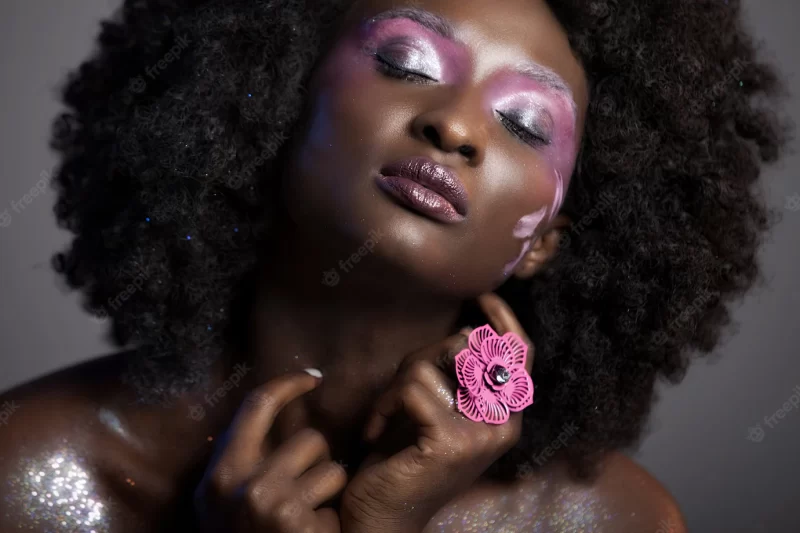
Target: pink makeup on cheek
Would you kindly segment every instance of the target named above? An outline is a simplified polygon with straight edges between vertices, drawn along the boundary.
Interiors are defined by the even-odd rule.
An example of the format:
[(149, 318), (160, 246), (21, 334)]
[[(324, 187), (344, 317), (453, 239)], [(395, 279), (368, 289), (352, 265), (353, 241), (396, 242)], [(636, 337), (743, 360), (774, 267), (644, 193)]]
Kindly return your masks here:
[(379, 54), (382, 58), (391, 62), (394, 66), (427, 76), (441, 83), (455, 83), (465, 76), (469, 63), (467, 50), (457, 43), (449, 41), (409, 19), (397, 18), (367, 22), (361, 29), (362, 50), (371, 55)]
[(549, 219), (552, 220), (558, 213), (560, 209), (564, 199), (564, 183), (563, 176), (559, 170), (555, 169), (554, 171), (556, 180), (556, 191), (554, 197), (553, 204), (550, 215)]
[[(521, 246), (521, 251), (515, 259), (505, 265), (503, 272), (503, 277), (508, 277), (530, 248), (533, 238), (539, 226), (548, 214), (548, 206), (542, 206), (540, 209), (533, 213), (523, 216), (515, 225), (513, 232), (513, 236), (518, 239), (525, 239)], [(555, 189), (553, 201), (549, 211), (548, 221), (552, 220), (558, 213), (563, 202), (564, 196), (564, 190), (563, 177), (559, 171), (555, 168), (554, 172), (555, 180)]]
[(508, 277), (513, 272), (517, 265), (523, 258), (529, 249), (532, 243), (532, 239), (526, 239), (521, 246), (521, 250), (517, 257), (513, 260), (506, 264), (503, 271), (503, 277)]
[(524, 216), (518, 221), (513, 230), (513, 236), (518, 239), (529, 239), (534, 235), (539, 225), (547, 213), (547, 206), (544, 206), (535, 212)]

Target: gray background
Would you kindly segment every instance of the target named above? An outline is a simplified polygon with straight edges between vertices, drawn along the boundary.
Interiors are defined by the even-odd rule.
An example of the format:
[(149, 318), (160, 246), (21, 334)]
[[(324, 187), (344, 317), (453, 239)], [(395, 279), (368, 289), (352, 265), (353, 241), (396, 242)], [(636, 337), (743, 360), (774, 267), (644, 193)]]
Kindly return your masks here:
[[(795, 305), (800, 289), (797, 233), (800, 229), (800, 187), (796, 179), (799, 157), (793, 156), (766, 172), (764, 182), (770, 204), (781, 211), (783, 220), (770, 237), (763, 254), (767, 284), (752, 291), (735, 313), (739, 326), (718, 350), (719, 361), (697, 363), (679, 387), (665, 388), (652, 418), (651, 431), (636, 456), (677, 498), (693, 532), (800, 533), (800, 408), (792, 406), (769, 427), (765, 420), (789, 401), (800, 399), (794, 388), (800, 385), (800, 361), (797, 357), (800, 334)], [(80, 311), (78, 294), (65, 292), (48, 266), (51, 253), (64, 247), (70, 235), (56, 227), (51, 210), (55, 194), (48, 189), (17, 213), (10, 207), (41, 180), (57, 162), (46, 146), (50, 121), (59, 109), (54, 92), (66, 73), (90, 52), (99, 20), (112, 12), (119, 0), (3, 0), (0, 4), (0, 80), (0, 255), (0, 292), (6, 304), (0, 305), (0, 328), (3, 350), (0, 390), (70, 364), (110, 352), (110, 347), (103, 339), (104, 324)], [(796, 26), (800, 9), (795, 0), (747, 0), (747, 23), (764, 43), (765, 56), (779, 63), (795, 96), (800, 90), (796, 59), (800, 42)], [(800, 98), (793, 96), (787, 111), (800, 125)], [(666, 523), (657, 533), (668, 532)], [(4, 209), (12, 219), (2, 219)]]

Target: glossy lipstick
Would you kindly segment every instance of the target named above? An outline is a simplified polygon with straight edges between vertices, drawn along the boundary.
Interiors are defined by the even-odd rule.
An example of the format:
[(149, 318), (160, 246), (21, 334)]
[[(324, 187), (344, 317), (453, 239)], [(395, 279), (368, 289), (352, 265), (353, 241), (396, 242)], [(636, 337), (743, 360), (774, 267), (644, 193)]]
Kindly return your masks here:
[(468, 203), (466, 190), (456, 174), (448, 168), (426, 157), (416, 157), (397, 161), (382, 168), (376, 180), (379, 187), (401, 204), (421, 214), (438, 221), (451, 224), (463, 221), (467, 215)]

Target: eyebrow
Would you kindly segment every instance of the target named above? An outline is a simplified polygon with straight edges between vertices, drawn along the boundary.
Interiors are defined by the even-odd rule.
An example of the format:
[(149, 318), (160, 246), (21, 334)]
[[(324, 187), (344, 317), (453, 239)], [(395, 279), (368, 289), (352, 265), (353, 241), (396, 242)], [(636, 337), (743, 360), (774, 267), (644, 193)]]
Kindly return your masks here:
[[(426, 10), (413, 7), (400, 7), (387, 10), (371, 18), (371, 22), (375, 22), (388, 19), (403, 18), (411, 20), (434, 32), (438, 35), (450, 41), (455, 41), (455, 29), (453, 24), (446, 18)], [(516, 65), (515, 72), (541, 84), (553, 91), (559, 93), (567, 98), (571, 106), (574, 116), (577, 117), (577, 108), (572, 91), (560, 75), (551, 69), (540, 64), (524, 62)]]
[(372, 22), (389, 19), (400, 18), (405, 18), (413, 21), (425, 27), (446, 39), (454, 41), (455, 30), (453, 24), (446, 18), (423, 9), (411, 7), (400, 7), (391, 9), (383, 12), (371, 18)]

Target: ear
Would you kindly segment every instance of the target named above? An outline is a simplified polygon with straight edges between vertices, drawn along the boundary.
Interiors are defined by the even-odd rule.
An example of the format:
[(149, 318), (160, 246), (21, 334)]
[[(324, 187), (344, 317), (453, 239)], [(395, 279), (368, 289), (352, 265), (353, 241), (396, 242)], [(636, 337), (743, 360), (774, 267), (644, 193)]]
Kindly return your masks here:
[(529, 250), (519, 262), (514, 271), (513, 275), (520, 279), (528, 279), (538, 272), (550, 260), (554, 257), (558, 251), (562, 234), (570, 228), (572, 221), (565, 215), (560, 214), (553, 219), (544, 233), (535, 238)]

